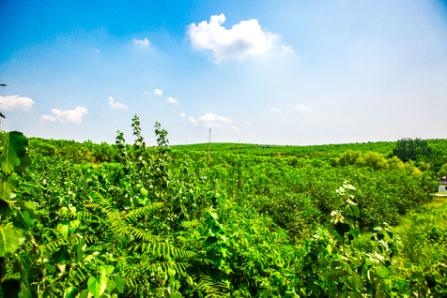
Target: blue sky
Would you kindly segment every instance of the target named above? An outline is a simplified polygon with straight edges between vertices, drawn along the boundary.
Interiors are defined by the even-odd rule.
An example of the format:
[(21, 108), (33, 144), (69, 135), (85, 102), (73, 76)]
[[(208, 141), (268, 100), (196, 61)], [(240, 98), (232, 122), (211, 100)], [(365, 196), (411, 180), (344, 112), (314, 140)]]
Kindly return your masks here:
[(207, 142), (208, 128), (212, 128), (214, 141), (286, 144), (314, 144), (385, 140), (393, 140), (404, 137), (447, 138), (447, 8), (446, 1), (219, 1), (17, 1), (1, 0), (0, 8), (0, 82), (8, 83), (8, 87), (0, 87), (0, 110), (8, 116), (1, 124), (3, 129), (24, 131), (27, 135), (51, 138), (103, 141), (113, 142), (116, 130), (122, 130), (130, 136), (130, 119), (135, 113), (141, 117), (144, 131), (151, 142), (153, 122), (158, 121), (168, 129), (171, 144)]

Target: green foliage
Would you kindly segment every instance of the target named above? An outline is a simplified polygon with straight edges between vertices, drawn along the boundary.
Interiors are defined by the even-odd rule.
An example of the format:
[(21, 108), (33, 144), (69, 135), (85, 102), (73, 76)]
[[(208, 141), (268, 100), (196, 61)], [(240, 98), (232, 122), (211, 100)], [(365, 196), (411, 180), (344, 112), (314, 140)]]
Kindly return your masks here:
[(27, 139), (22, 133), (14, 131), (2, 134), (2, 151), (0, 157), (0, 218), (1, 222), (0, 227), (0, 295), (9, 294), (8, 292), (19, 292), (22, 297), (29, 297), (29, 254), (20, 250), (26, 239), (24, 236), (29, 226), (33, 223), (30, 217), (26, 202), (16, 198), (17, 184), (17, 174), (23, 171), (27, 163), (26, 152), (27, 154)]
[(397, 142), (396, 147), (393, 151), (392, 154), (398, 157), (403, 161), (406, 162), (410, 160), (414, 161), (423, 159), (431, 156), (433, 152), (429, 145), (427, 141), (415, 138), (417, 139), (402, 139)]
[[(114, 145), (31, 139), (28, 151), (26, 139), (19, 133), (2, 134), (1, 169), (2, 184), (0, 237), (0, 296), (41, 297), (365, 297), (446, 296), (446, 229), (445, 206), (424, 208), (436, 186), (439, 167), (429, 159), (405, 162), (396, 157), (386, 158), (395, 143), (375, 143), (298, 147), (287, 147), (234, 144), (212, 144), (208, 161), (208, 145), (169, 146), (166, 130), (157, 122), (154, 128), (156, 145), (151, 147), (144, 138), (140, 120), (136, 115), (132, 120), (133, 144), (126, 144), (124, 133), (118, 132)], [(437, 153), (437, 163), (447, 163), (447, 141), (433, 139), (430, 143)]]
[(446, 163), (442, 165), (439, 171), (439, 175), (442, 176), (447, 176), (447, 163)]

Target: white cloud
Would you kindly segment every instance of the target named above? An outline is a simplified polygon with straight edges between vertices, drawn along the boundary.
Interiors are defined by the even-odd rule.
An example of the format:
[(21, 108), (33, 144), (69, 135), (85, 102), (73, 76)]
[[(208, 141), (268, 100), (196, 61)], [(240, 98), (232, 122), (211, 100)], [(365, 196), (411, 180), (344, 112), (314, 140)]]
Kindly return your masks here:
[(40, 116), (41, 121), (46, 122), (55, 122), (57, 121), (56, 117), (46, 114), (44, 114)]
[(108, 99), (109, 106), (113, 109), (127, 110), (128, 108), (125, 104), (117, 101), (111, 96), (109, 96)]
[(87, 108), (79, 106), (76, 106), (74, 109), (70, 110), (64, 110), (57, 108), (53, 108), (51, 111), (51, 115), (45, 114), (40, 117), (41, 121), (46, 122), (58, 122), (65, 123), (63, 122), (79, 124), (82, 123), (83, 118), (88, 112)]
[(158, 88), (157, 88), (153, 90), (153, 94), (159, 97), (162, 97), (163, 95), (163, 90)]
[(194, 125), (194, 127), (198, 126), (199, 123), (198, 122), (194, 117), (189, 117), (188, 120), (193, 127)]
[(294, 54), (294, 52), (293, 48), (289, 47), (291, 46), (281, 45), (281, 47), (280, 47), (283, 52), (287, 54)]
[(134, 45), (142, 47), (146, 47), (146, 48), (150, 46), (150, 42), (148, 38), (140, 39), (133, 38), (135, 39), (132, 40)]
[(178, 102), (176, 98), (172, 97), (168, 97), (164, 100), (168, 103), (171, 104), (178, 104)]
[(233, 25), (230, 29), (226, 29), (223, 25), (226, 19), (224, 14), (210, 16), (210, 22), (204, 21), (197, 24), (193, 23), (189, 25), (187, 35), (193, 47), (198, 50), (209, 50), (212, 52), (215, 62), (218, 63), (226, 59), (241, 59), (253, 56), (260, 56), (265, 54), (276, 48), (281, 48), (285, 51), (289, 52), (293, 49), (280, 44), (281, 36), (275, 33), (271, 33), (262, 29), (257, 19), (242, 20), (237, 24)]
[(186, 114), (182, 112), (183, 113), (179, 113), (179, 116), (183, 118), (186, 118), (188, 116)]
[(272, 107), (271, 109), (270, 107), (270, 112), (278, 114), (282, 112), (282, 109), (278, 107)]
[(224, 116), (218, 115), (211, 113), (207, 113), (198, 118), (198, 121), (204, 124), (210, 125), (211, 124), (232, 124), (233, 122), (233, 120), (229, 118)]
[(209, 128), (222, 128), (220, 129), (227, 127), (237, 130), (238, 128), (234, 123), (232, 119), (225, 116), (219, 115), (212, 113), (206, 113), (201, 116), (197, 118), (191, 117), (188, 118), (188, 121), (195, 127), (200, 125), (201, 126)]
[(312, 108), (302, 104), (300, 104), (296, 105), (293, 109), (293, 111), (294, 111), (301, 114), (308, 114), (312, 112)]
[(23, 97), (16, 95), (7, 95), (5, 96), (0, 96), (0, 109), (3, 110), (13, 110), (18, 109), (23, 111), (27, 111), (31, 109), (32, 105), (35, 103), (32, 98), (27, 97)]

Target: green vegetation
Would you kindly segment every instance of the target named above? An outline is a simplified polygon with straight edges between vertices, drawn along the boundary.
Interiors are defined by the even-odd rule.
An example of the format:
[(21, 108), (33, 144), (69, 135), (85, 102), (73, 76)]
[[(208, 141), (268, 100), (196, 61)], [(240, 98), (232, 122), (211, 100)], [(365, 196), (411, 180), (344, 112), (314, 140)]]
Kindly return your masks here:
[(445, 297), (447, 292), (447, 205), (441, 197), (432, 202), (440, 173), (444, 172), (447, 159), (447, 140), (430, 140), (426, 142), (432, 154), (406, 162), (394, 156), (400, 145), (392, 142), (298, 147), (224, 144), (177, 146), (168, 146), (167, 132), (157, 123), (155, 127), (156, 146), (146, 147), (138, 117), (133, 117), (132, 126), (135, 141), (129, 146), (119, 131), (114, 145), (35, 139), (28, 140), (19, 132), (2, 133), (0, 207), (0, 297), (213, 297), (222, 296), (245, 297), (413, 297)]
[(397, 142), (397, 147), (393, 150), (393, 154), (400, 158), (404, 162), (411, 160), (419, 160), (427, 158), (432, 154), (432, 151), (428, 144), (427, 140), (415, 139), (402, 139)]

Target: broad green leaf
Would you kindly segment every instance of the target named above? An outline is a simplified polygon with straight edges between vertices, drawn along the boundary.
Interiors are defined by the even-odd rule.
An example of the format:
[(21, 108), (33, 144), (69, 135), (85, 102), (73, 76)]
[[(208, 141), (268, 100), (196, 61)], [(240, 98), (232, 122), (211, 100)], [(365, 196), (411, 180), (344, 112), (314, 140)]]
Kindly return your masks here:
[(16, 131), (12, 131), (5, 135), (5, 139), (3, 151), (0, 157), (1, 169), (7, 174), (11, 174), (16, 168), (20, 166), (25, 157), (26, 153), (27, 139), (22, 133)]
[(87, 298), (89, 297), (89, 293), (88, 289), (84, 289), (86, 290), (83, 290), (78, 294), (76, 298)]
[(390, 277), (390, 273), (389, 269), (383, 266), (379, 266), (376, 270), (376, 272), (377, 276), (378, 276), (383, 279), (389, 278)]
[(0, 199), (7, 203), (9, 205), (10, 205), (13, 197), (14, 192), (13, 191), (14, 189), (14, 185), (8, 180), (11, 180), (7, 178), (10, 178), (8, 177), (5, 179), (1, 179), (0, 182)]
[(18, 249), (25, 239), (22, 234), (21, 230), (14, 227), (10, 222), (4, 225), (0, 225), (0, 257), (4, 257), (8, 253), (14, 253)]
[(114, 270), (114, 266), (110, 265), (106, 265), (105, 268), (106, 276), (110, 276), (113, 272)]
[(75, 298), (78, 291), (77, 288), (73, 287), (68, 287), (70, 288), (65, 289), (63, 298)]
[(95, 298), (99, 298), (105, 292), (107, 285), (106, 267), (100, 267), (100, 276), (96, 278), (94, 277), (90, 277), (88, 281), (88, 287), (89, 291)]
[(180, 292), (176, 291), (170, 295), (170, 298), (181, 298), (183, 297)]
[(123, 279), (119, 276), (117, 276), (119, 275), (115, 276), (115, 282), (117, 289), (117, 290), (121, 295), (124, 291), (124, 283)]
[(36, 220), (32, 218), (29, 212), (25, 210), (25, 211), (19, 213), (21, 217), (22, 221), (26, 227), (30, 228), (35, 224)]
[(88, 280), (87, 284), (89, 293), (96, 297), (97, 285), (98, 282), (97, 281), (95, 277), (91, 276)]
[(99, 293), (98, 297), (102, 295), (105, 291), (107, 286), (107, 282), (106, 267), (104, 267), (104, 266), (100, 268), (100, 273), (99, 286), (98, 293)]

